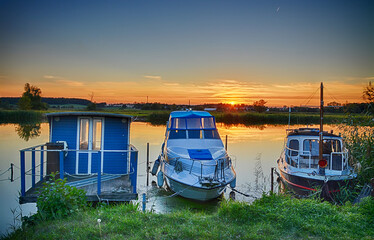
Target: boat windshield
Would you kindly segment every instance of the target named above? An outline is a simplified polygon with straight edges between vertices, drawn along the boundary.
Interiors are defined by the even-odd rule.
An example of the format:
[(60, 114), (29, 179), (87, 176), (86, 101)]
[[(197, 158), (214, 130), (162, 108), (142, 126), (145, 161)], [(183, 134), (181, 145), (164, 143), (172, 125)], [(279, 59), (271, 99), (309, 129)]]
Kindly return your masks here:
[(193, 117), (191, 118), (172, 118), (170, 122), (169, 127), (171, 129), (192, 129), (196, 130), (199, 129), (216, 129), (214, 118), (215, 117)]
[(169, 130), (168, 140), (169, 139), (220, 139), (220, 136), (217, 130), (215, 129), (211, 129), (213, 130)]

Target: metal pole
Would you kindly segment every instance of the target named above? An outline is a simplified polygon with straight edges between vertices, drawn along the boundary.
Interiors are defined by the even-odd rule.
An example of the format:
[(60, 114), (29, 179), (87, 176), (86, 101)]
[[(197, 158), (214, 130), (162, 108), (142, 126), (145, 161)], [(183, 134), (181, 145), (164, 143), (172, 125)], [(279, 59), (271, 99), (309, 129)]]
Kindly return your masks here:
[(35, 148), (33, 148), (32, 151), (32, 187), (36, 186), (35, 185), (35, 174), (36, 176), (35, 171)]
[(25, 153), (24, 151), (20, 151), (20, 160), (21, 176), (21, 196), (25, 196), (26, 189), (24, 188), (26, 188), (25, 179)]
[(97, 189), (97, 194), (100, 195), (101, 195), (101, 154), (99, 154), (100, 158), (98, 162), (98, 174)]
[[(323, 116), (324, 112), (323, 107), (324, 107), (323, 94), (323, 84), (321, 81), (320, 90), (320, 123), (319, 140), (319, 161), (322, 161), (323, 159)], [(325, 169), (320, 167), (319, 172), (321, 175), (325, 175)]]
[(228, 144), (228, 135), (226, 135), (225, 138), (225, 149), (227, 152)]
[(44, 171), (44, 146), (41, 146), (40, 159), (40, 181), (44, 180), (43, 179)]
[(146, 195), (144, 192), (142, 196), (143, 197), (142, 204), (142, 211), (145, 212), (146, 206)]
[(146, 186), (149, 186), (149, 169), (150, 171), (149, 162), (149, 143), (147, 143), (147, 157), (146, 162), (147, 160), (146, 164), (146, 168), (147, 178)]

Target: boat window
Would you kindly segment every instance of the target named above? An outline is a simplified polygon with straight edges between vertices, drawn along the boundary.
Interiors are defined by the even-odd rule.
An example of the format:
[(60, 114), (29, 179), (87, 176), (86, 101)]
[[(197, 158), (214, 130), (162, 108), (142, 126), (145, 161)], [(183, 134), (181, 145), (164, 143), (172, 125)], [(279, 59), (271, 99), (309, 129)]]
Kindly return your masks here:
[[(289, 145), (288, 148), (291, 149), (291, 153), (291, 156), (296, 156), (298, 155), (299, 145), (299, 141), (294, 139), (289, 141)], [(292, 151), (292, 150), (296, 150), (294, 151)]]
[(186, 139), (186, 130), (170, 130), (169, 133), (169, 139)]
[(186, 129), (186, 119), (184, 118), (173, 118), (172, 121), (171, 128), (174, 129)]
[(318, 156), (319, 154), (319, 141), (316, 139), (305, 139), (303, 143), (303, 151), (310, 152), (311, 154), (311, 156)]
[(187, 121), (187, 128), (190, 129), (201, 129), (202, 127), (201, 118), (188, 118), (186, 119)]
[(188, 138), (191, 139), (201, 139), (203, 138), (202, 131), (203, 130), (188, 130)]
[(202, 118), (203, 126), (203, 128), (207, 129), (208, 128), (215, 128), (214, 119), (213, 117), (208, 117), (206, 118)]
[(214, 130), (204, 130), (204, 138), (207, 139), (220, 139), (220, 137), (217, 130), (216, 129)]
[(84, 150), (88, 150), (88, 145), (89, 127), (89, 119), (80, 119), (80, 149)]
[(323, 141), (323, 153), (326, 154), (330, 154), (332, 152), (341, 152), (341, 145), (339, 140), (328, 139)]
[(101, 141), (102, 125), (102, 121), (99, 119), (94, 119), (93, 122), (93, 143), (92, 149), (95, 150), (100, 150), (101, 148)]

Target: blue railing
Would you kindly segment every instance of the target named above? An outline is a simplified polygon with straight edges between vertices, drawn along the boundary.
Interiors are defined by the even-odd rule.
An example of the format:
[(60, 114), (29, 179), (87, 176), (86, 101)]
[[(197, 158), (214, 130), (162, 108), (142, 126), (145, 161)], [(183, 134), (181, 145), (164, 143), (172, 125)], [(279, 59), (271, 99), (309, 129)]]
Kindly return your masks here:
[[(44, 152), (59, 152), (59, 174), (61, 179), (64, 179), (64, 170), (65, 152), (82, 152), (86, 153), (90, 152), (94, 153), (109, 152), (115, 152), (119, 153), (128, 152), (130, 155), (128, 159), (129, 160), (127, 164), (129, 167), (125, 174), (119, 174), (122, 175), (129, 175), (130, 180), (132, 188), (132, 193), (136, 193), (137, 177), (138, 151), (133, 145), (129, 145), (129, 150), (84, 150), (84, 151), (68, 149), (46, 149), (45, 144), (36, 146), (20, 150), (21, 188), (21, 196), (24, 197), (26, 196), (26, 174), (31, 170), (31, 187), (35, 187), (36, 183), (43, 180), (46, 175), (44, 172)], [(97, 181), (97, 194), (100, 195), (101, 193), (101, 179), (102, 175), (101, 168), (101, 154), (99, 154), (98, 164)], [(25, 153), (27, 152), (31, 152), (31, 169), (26, 172), (26, 160)], [(40, 152), (40, 158), (39, 165), (36, 166), (36, 152)], [(37, 181), (36, 176), (37, 178), (36, 171), (39, 166), (40, 176), (39, 181)]]

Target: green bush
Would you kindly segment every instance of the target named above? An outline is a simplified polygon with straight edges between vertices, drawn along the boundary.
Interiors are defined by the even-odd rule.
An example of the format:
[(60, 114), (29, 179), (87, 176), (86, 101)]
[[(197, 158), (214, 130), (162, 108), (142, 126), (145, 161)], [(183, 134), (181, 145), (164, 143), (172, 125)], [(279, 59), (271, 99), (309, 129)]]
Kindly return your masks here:
[(38, 209), (37, 216), (44, 220), (47, 219), (55, 219), (67, 216), (72, 213), (78, 211), (86, 206), (86, 196), (84, 190), (73, 187), (66, 185), (66, 179), (56, 179), (56, 174), (51, 174), (51, 180), (44, 183), (39, 195), (37, 199), (37, 207)]

